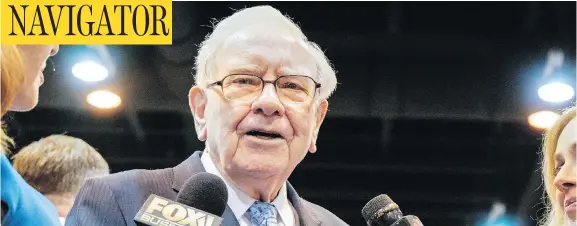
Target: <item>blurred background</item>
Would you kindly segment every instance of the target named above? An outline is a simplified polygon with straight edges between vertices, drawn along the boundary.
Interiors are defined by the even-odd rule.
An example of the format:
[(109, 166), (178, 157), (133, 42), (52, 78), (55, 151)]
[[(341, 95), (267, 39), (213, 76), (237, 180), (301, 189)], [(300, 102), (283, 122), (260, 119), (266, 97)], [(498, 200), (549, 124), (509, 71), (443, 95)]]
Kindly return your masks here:
[(308, 156), (289, 179), (301, 196), (330, 210), (351, 225), (365, 225), (360, 212), (365, 203), (384, 192), (398, 203), (404, 213), (418, 215), (425, 225), (534, 225), (541, 212), (542, 190), (538, 164), (542, 133), (560, 111), (575, 101), (576, 6), (575, 2), (317, 2), (173, 2), (173, 46), (61, 46), (61, 51), (53, 60), (55, 72), (47, 76), (42, 88), (39, 107), (28, 113), (9, 114), (6, 119), (19, 148), (50, 134), (63, 133), (84, 139), (99, 150), (115, 172), (138, 168), (155, 169), (175, 166), (196, 150), (203, 150), (203, 144), (197, 140), (187, 98), (188, 90), (194, 84), (192, 71), (198, 45), (211, 30), (211, 21), (230, 15), (235, 9), (264, 4), (271, 5), (292, 17), (309, 37), (323, 48), (338, 72), (339, 86), (329, 101), (329, 111), (320, 133), (317, 153)]

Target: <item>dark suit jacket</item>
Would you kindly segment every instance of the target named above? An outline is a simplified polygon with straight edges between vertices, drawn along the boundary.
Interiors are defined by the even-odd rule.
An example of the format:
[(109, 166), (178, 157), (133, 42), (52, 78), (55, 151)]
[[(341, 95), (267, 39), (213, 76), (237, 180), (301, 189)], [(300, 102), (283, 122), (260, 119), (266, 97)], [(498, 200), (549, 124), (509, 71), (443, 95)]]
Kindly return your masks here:
[[(66, 226), (137, 226), (133, 220), (136, 214), (150, 194), (155, 194), (172, 200), (176, 200), (177, 193), (187, 179), (193, 175), (205, 171), (200, 159), (202, 152), (197, 151), (186, 160), (174, 168), (155, 170), (134, 170), (113, 174), (105, 177), (89, 179), (84, 183), (66, 220)], [(288, 197), (297, 213), (299, 218), (300, 226), (317, 226), (322, 225), (333, 226), (348, 225), (329, 211), (319, 206), (300, 198), (293, 187), (287, 182), (287, 189)], [(239, 226), (238, 221), (228, 206), (223, 216), (222, 226)]]

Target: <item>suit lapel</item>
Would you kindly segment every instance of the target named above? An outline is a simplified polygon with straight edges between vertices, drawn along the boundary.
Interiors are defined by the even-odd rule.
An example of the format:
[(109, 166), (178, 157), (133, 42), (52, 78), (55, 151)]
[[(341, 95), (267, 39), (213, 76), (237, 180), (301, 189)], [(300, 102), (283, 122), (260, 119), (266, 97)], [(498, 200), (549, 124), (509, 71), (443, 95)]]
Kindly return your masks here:
[(240, 225), (236, 218), (234, 214), (228, 205), (227, 205), (226, 209), (223, 215), (223, 221), (221, 225), (224, 226), (240, 226)]
[(298, 214), (300, 226), (317, 226), (322, 224), (322, 220), (318, 216), (319, 214), (313, 209), (306, 205), (298, 195), (296, 191), (288, 181), (287, 183), (287, 192), (288, 198), (292, 204)]
[[(174, 192), (174, 196), (176, 200), (176, 196), (186, 181), (192, 176), (198, 173), (206, 172), (202, 164), (201, 159), (202, 151), (196, 151), (186, 160), (180, 164), (173, 168), (173, 179), (172, 188)], [(240, 226), (234, 214), (228, 205), (222, 217), (223, 219), (222, 226)]]
[(173, 180), (172, 187), (177, 194), (185, 182), (192, 176), (198, 173), (205, 172), (205, 170), (200, 159), (202, 152), (200, 151), (196, 151), (187, 159), (183, 162), (173, 168)]

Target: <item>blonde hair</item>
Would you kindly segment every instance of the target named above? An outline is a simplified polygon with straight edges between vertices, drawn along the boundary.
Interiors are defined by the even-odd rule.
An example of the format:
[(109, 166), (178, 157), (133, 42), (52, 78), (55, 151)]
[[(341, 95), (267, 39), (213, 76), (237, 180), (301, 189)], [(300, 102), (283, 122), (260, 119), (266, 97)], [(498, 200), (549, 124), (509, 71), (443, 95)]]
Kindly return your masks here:
[(544, 200), (546, 208), (546, 217), (541, 220), (541, 226), (556, 226), (563, 225), (564, 221), (563, 210), (559, 206), (555, 204), (556, 194), (557, 190), (554, 184), (554, 174), (555, 162), (554, 157), (557, 144), (560, 135), (570, 121), (575, 118), (577, 109), (575, 106), (564, 111), (560, 118), (545, 132), (542, 148), (542, 173), (545, 189), (545, 195)]
[(91, 177), (105, 175), (109, 174), (109, 166), (102, 156), (90, 145), (81, 139), (64, 135), (52, 135), (34, 142), (20, 150), (13, 158), (13, 165), (16, 170), (30, 185), (43, 194), (62, 194), (71, 193), (76, 194), (85, 180)]
[(214, 72), (214, 65), (212, 61), (216, 53), (225, 41), (233, 34), (243, 29), (251, 28), (255, 28), (260, 32), (276, 34), (275, 32), (281, 30), (296, 39), (305, 43), (316, 62), (318, 82), (322, 84), (319, 95), (321, 99), (326, 99), (333, 93), (336, 88), (337, 82), (336, 73), (325, 54), (316, 43), (309, 41), (298, 26), (289, 18), (285, 16), (278, 10), (270, 6), (258, 6), (240, 10), (228, 17), (217, 23), (212, 34), (209, 34), (200, 46), (195, 65), (196, 71), (195, 77), (196, 85), (206, 85), (210, 75)]
[[(8, 111), (24, 80), (24, 66), (19, 51), (15, 45), (2, 45), (0, 50), (1, 54), (1, 68), (0, 81), (1, 85), (0, 89), (1, 97), (0, 95), (1, 114), (0, 116), (4, 116)], [(0, 122), (0, 144), (0, 154), (4, 154), (8, 153), (8, 144), (13, 144), (13, 140), (6, 134), (4, 127), (4, 123)]]

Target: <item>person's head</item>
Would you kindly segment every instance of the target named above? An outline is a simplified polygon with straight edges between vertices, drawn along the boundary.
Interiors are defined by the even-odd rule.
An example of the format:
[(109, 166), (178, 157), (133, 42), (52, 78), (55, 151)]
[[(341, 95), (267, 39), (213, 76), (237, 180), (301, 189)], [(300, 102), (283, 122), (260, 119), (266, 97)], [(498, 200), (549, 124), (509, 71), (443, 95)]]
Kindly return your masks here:
[[(59, 45), (2, 45), (0, 50), (1, 54), (1, 76), (0, 81), (1, 85), (0, 89), (1, 93), (0, 103), (1, 107), (1, 116), (3, 116), (9, 111), (25, 111), (30, 110), (36, 106), (38, 102), (39, 87), (44, 81), (43, 73), (48, 57), (55, 55), (58, 51)], [(1, 153), (6, 153), (6, 143), (12, 141), (0, 130), (2, 145)]]
[[(577, 107), (573, 107), (563, 113), (562, 115), (555, 123), (545, 134), (542, 152), (542, 166), (545, 189), (547, 196), (547, 206), (548, 210), (547, 217), (542, 221), (543, 225), (550, 226), (575, 225), (576, 221), (576, 211), (575, 207), (577, 170), (575, 150), (577, 138), (577, 120), (575, 120)], [(569, 205), (573, 202), (572, 207)]]
[(321, 49), (314, 43), (308, 40), (297, 25), (271, 6), (260, 6), (241, 10), (219, 22), (200, 47), (196, 62), (195, 86), (189, 92), (189, 103), (194, 117), (197, 134), (199, 139), (206, 142), (206, 149), (220, 169), (224, 170), (228, 176), (240, 175), (258, 178), (287, 178), (296, 166), (305, 156), (307, 152), (315, 152), (319, 129), (325, 117), (328, 107), (327, 99), (335, 89), (337, 81), (333, 68)]
[(13, 156), (13, 165), (16, 170), (25, 180), (29, 184), (55, 204), (60, 216), (65, 216), (72, 206), (75, 197), (83, 183), (89, 178), (103, 176), (109, 174), (109, 166), (102, 156), (90, 145), (84, 141), (80, 139), (64, 135), (51, 135), (30, 144), (20, 150), (17, 154)]

